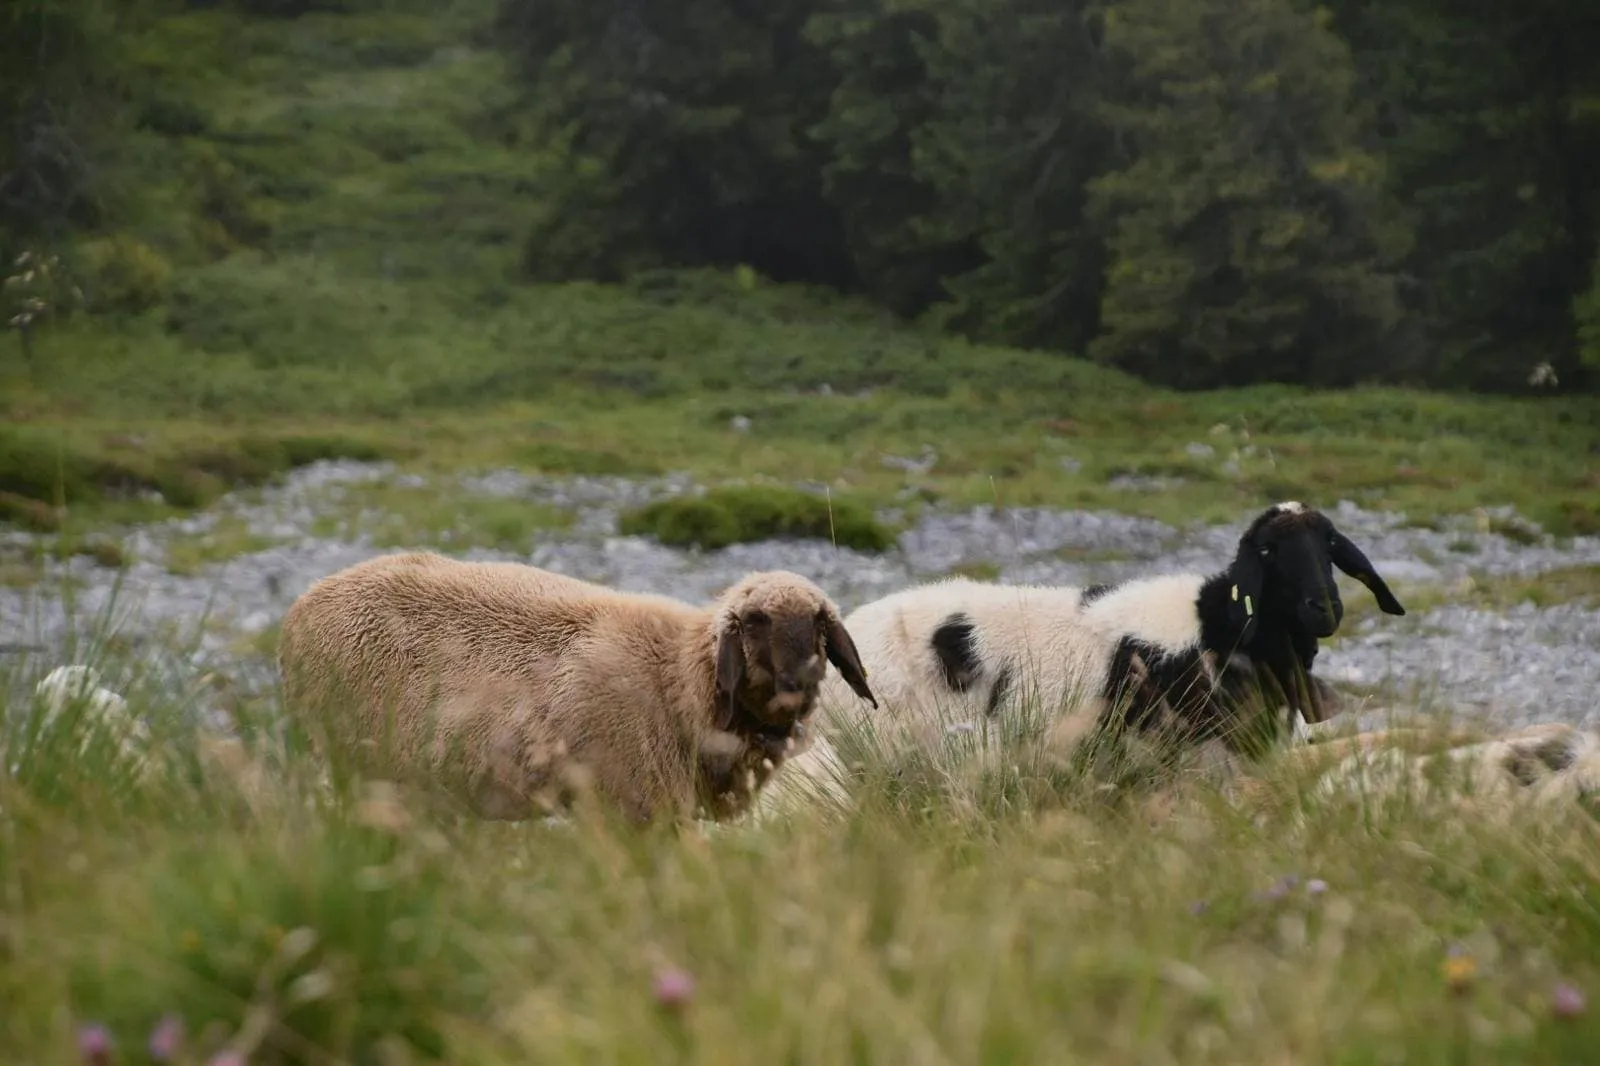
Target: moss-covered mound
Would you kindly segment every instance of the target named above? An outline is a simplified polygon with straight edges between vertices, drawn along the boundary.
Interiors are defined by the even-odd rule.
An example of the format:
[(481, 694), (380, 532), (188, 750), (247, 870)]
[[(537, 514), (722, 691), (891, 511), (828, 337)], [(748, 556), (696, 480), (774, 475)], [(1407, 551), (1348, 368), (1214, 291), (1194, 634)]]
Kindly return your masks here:
[(715, 549), (732, 544), (771, 539), (821, 538), (851, 549), (873, 552), (888, 550), (896, 544), (896, 534), (878, 521), (869, 507), (858, 501), (837, 497), (828, 498), (795, 489), (773, 486), (734, 486), (714, 489), (703, 495), (657, 501), (623, 514), (619, 525), (623, 534), (651, 536), (666, 545)]

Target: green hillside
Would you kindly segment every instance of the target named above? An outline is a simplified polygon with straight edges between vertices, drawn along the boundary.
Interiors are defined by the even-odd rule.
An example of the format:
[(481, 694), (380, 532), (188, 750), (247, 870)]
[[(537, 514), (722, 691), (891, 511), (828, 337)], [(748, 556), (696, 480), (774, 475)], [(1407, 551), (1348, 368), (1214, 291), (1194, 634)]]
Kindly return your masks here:
[[(441, 8), (254, 18), (221, 6), (138, 21), (138, 129), (117, 142), (110, 195), (119, 219), (55, 246), (84, 297), (33, 332), (31, 360), (13, 337), (0, 352), (0, 514), (35, 525), (83, 522), (162, 513), (134, 490), (156, 486), (171, 505), (198, 506), (223, 489), (323, 455), (388, 456), (413, 464), (641, 474), (687, 467), (712, 480), (752, 477), (819, 480), (868, 495), (903, 487), (906, 475), (882, 464), (883, 453), (914, 456), (931, 444), (940, 461), (921, 485), (923, 497), (1221, 514), (1273, 496), (1348, 497), (1417, 514), (1512, 503), (1559, 533), (1600, 529), (1595, 459), (1600, 423), (1593, 397), (1512, 400), (1381, 389), (1319, 393), (1284, 387), (1173, 394), (1063, 354), (986, 347), (910, 326), (860, 300), (766, 281), (748, 270), (642, 272), (623, 284), (526, 282), (524, 238), (543, 207), (533, 193), (549, 160), (523, 130), (505, 63), (485, 31), (493, 4), (463, 0)], [(1112, 483), (1119, 474), (1167, 477), (1169, 491), (1134, 495)], [(746, 435), (729, 428), (738, 414), (753, 420)]]

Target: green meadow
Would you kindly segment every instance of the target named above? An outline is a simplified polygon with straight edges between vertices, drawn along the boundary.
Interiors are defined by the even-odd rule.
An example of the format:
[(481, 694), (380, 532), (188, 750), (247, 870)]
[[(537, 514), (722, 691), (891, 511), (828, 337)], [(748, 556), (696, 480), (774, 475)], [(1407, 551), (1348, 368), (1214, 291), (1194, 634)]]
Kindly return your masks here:
[[(773, 825), (638, 831), (587, 815), (564, 825), (470, 823), (378, 788), (329, 789), (302, 738), (280, 729), (273, 694), (234, 701), (247, 763), (221, 760), (196, 731), (201, 684), (174, 687), (92, 616), (78, 619), (72, 659), (98, 666), (149, 723), (157, 759), (145, 766), (121, 753), (115, 725), (74, 706), (50, 723), (30, 693), (54, 660), (0, 654), (5, 761), (0, 793), (0, 1060), (45, 1063), (659, 1064), (1401, 1064), (1588, 1061), (1600, 1039), (1600, 822), (1579, 809), (1487, 820), (1444, 795), (1359, 804), (1312, 798), (1304, 780), (1265, 760), (1275, 802), (1247, 813), (1202, 774), (1064, 772), (1025, 759), (1026, 741), (999, 736), (1001, 770), (966, 772), (955, 744), (937, 765), (872, 771), (854, 783), (856, 810)], [(74, 553), (115, 571), (140, 524), (200, 511), (322, 459), (387, 461), (442, 488), (365, 485), (318, 510), (318, 536), (373, 535), (383, 546), (513, 546), (571, 523), (559, 509), (459, 495), (451, 479), (504, 468), (561, 476), (650, 477), (681, 472), (716, 490), (702, 501), (634, 512), (627, 530), (705, 548), (776, 534), (816, 535), (872, 551), (892, 542), (895, 510), (983, 504), (1116, 510), (1171, 520), (1227, 521), (1280, 497), (1401, 511), (1418, 526), (1441, 521), (1511, 507), (1559, 538), (1600, 533), (1600, 406), (1594, 396), (1513, 398), (1377, 387), (1323, 393), (1284, 385), (1178, 393), (1060, 353), (981, 345), (895, 319), (864, 302), (735, 270), (654, 271), (615, 284), (526, 282), (523, 237), (538, 214), (527, 183), (549, 161), (518, 127), (504, 62), (481, 32), (483, 3), (265, 20), (218, 7), (165, 16), (143, 30), (142, 69), (168, 87), (121, 151), (131, 205), (116, 232), (77, 241), (65, 256), (116, 314), (60, 314), (23, 346), (0, 336), (0, 524), (30, 535), (0, 543), (0, 586), (51, 594), (45, 560)], [(1594, 567), (1416, 593), (1415, 603), (1595, 602)], [(261, 533), (226, 521), (205, 538), (174, 539), (162, 564), (184, 574), (266, 546)]]

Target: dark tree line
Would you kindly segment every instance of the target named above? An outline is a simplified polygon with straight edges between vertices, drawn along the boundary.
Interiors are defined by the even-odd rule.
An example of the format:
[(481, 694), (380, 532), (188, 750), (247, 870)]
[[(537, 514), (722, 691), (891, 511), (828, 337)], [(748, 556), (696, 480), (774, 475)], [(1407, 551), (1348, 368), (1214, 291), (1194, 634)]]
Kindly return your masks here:
[[(1276, 380), (1333, 386), (1371, 380), (1514, 390), (1547, 362), (1565, 387), (1600, 388), (1600, 5), (1590, 0), (1527, 0), (1507, 8), (1440, 0), (1025, 0), (500, 0), (494, 36), (508, 51), (542, 147), (538, 200), (545, 215), (527, 239), (525, 262), (533, 277), (617, 279), (653, 266), (748, 264), (775, 278), (829, 284), (981, 339), (1088, 355), (1158, 381), (1189, 387)], [(93, 227), (115, 210), (114, 129), (145, 121), (128, 81), (130, 21), (225, 2), (263, 18), (390, 5), (396, 0), (0, 0), (0, 244), (41, 241)]]
[(0, 0), (0, 233), (26, 238), (94, 225), (102, 214), (102, 202), (96, 184), (97, 152), (106, 130), (118, 121), (120, 108), (115, 86), (114, 50), (115, 17), (109, 5), (91, 0)]
[(617, 278), (643, 266), (747, 263), (779, 279), (820, 282), (867, 294), (903, 315), (923, 314), (976, 337), (1076, 352), (1182, 387), (1274, 380), (1333, 385), (1377, 380), (1518, 389), (1542, 361), (1567, 385), (1595, 385), (1600, 367), (1600, 298), (1595, 217), (1600, 194), (1600, 6), (1586, 0), (1529, 0), (1509, 8), (1440, 0), (1081, 0), (502, 0), (499, 25), (541, 130), (565, 151), (547, 177), (548, 215), (528, 240), (527, 263), (536, 276)]

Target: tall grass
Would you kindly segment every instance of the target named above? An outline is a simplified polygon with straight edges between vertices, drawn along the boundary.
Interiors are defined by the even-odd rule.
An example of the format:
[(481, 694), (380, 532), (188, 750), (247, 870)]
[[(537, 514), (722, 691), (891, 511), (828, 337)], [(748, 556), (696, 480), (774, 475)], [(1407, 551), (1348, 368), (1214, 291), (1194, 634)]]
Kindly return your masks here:
[[(372, 784), (334, 789), (299, 739), (275, 729), (275, 696), (265, 692), (234, 708), (246, 743), (238, 749), (196, 739), (201, 702), (99, 639), (96, 665), (151, 727), (157, 758), (131, 763), (102, 720), (69, 708), (46, 729), (29, 692), (51, 663), (11, 657), (4, 668), (6, 772), (0, 783), (0, 1050), (13, 1062), (72, 1061), (84, 1026), (104, 1027), (123, 1062), (154, 1062), (146, 1038), (182, 1024), (188, 1063), (232, 1047), (256, 1063), (720, 1063), (1579, 1062), (1596, 1045), (1600, 1021), (1577, 1000), (1600, 989), (1600, 827), (1575, 809), (1493, 820), (1465, 817), (1449, 796), (1412, 795), (1362, 803), (1319, 798), (1269, 761), (1276, 802), (1242, 809), (1217, 782), (1188, 771), (1047, 765), (1031, 756), (1032, 726), (982, 736), (957, 730), (943, 755), (853, 776), (854, 809), (709, 831), (629, 830), (602, 816), (510, 825), (451, 818)], [(986, 746), (995, 757), (982, 774), (961, 769)]]

